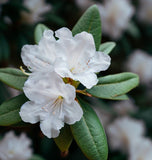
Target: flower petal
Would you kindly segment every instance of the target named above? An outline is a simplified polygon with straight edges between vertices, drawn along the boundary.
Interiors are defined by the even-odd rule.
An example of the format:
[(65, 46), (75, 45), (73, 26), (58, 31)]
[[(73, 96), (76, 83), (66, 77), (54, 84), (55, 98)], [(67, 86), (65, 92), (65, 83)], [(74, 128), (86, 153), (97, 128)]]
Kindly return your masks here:
[(80, 121), (80, 120), (82, 117), (83, 113), (82, 109), (77, 101), (74, 100), (73, 103), (69, 104), (67, 103), (63, 103), (62, 110), (62, 111), (64, 115), (64, 122), (68, 124), (73, 124), (78, 121)]
[(51, 115), (49, 115), (45, 120), (41, 121), (40, 126), (41, 130), (43, 133), (45, 135), (49, 138), (55, 138), (59, 135), (60, 131), (60, 129), (64, 126), (64, 122), (63, 122), (55, 116)]
[[(44, 64), (44, 63), (41, 59), (41, 54), (39, 52), (40, 48), (36, 45), (24, 45), (22, 49), (21, 56), (23, 63), (27, 66), (30, 71), (36, 71), (41, 69), (41, 68)], [(40, 59), (39, 57), (40, 55)]]
[(72, 33), (68, 28), (64, 27), (62, 27), (62, 28), (57, 30), (56, 32), (55, 30), (55, 36), (59, 38), (64, 38), (62, 39), (66, 38), (64, 39), (71, 38), (72, 38)]
[[(54, 72), (50, 72), (46, 73), (43, 73), (43, 77), (41, 73), (39, 75), (38, 73), (30, 75), (30, 76), (26, 82), (23, 88), (25, 95), (31, 100), (39, 104), (43, 104), (48, 102), (52, 100), (57, 98), (59, 96), (61, 88), (63, 88), (65, 85), (62, 79)], [(60, 87), (60, 91), (59, 89)]]
[(59, 59), (59, 58), (55, 61), (54, 68), (55, 72), (61, 76), (62, 77), (71, 77), (72, 75), (68, 67), (68, 64), (66, 63), (67, 62), (62, 59)]
[(29, 101), (25, 103), (24, 103), (21, 108), (19, 113), (21, 117), (21, 118), (24, 122), (28, 122), (33, 124), (38, 122), (39, 120), (40, 122), (40, 116), (44, 114), (45, 114), (45, 113), (42, 108), (44, 106), (42, 106), (30, 101)]
[(96, 52), (95, 56), (91, 59), (89, 65), (90, 71), (94, 72), (98, 72), (102, 71), (107, 70), (107, 69), (110, 65), (111, 61), (111, 59), (109, 55), (105, 54), (102, 52)]
[[(73, 86), (69, 84), (65, 84), (65, 87), (63, 91), (64, 93), (64, 98), (67, 103), (71, 103), (74, 99), (75, 101), (76, 93), (75, 87), (73, 87)], [(66, 91), (65, 92), (65, 90), (66, 90)]]
[(57, 51), (60, 50), (57, 48), (60, 48), (56, 42), (55, 37), (54, 39), (53, 32), (51, 30), (47, 30), (46, 32), (45, 30), (43, 36), (38, 45), (24, 45), (22, 49), (21, 56), (23, 63), (27, 66), (29, 70), (33, 72), (34, 71), (38, 71), (43, 70), (50, 68), (50, 65), (52, 65), (56, 57), (57, 53), (61, 53)]
[(98, 80), (96, 74), (95, 73), (91, 73), (88, 72), (84, 73), (75, 75), (74, 79), (75, 77), (75, 81), (76, 80), (80, 81), (85, 87), (89, 89), (93, 87), (93, 86), (97, 84)]

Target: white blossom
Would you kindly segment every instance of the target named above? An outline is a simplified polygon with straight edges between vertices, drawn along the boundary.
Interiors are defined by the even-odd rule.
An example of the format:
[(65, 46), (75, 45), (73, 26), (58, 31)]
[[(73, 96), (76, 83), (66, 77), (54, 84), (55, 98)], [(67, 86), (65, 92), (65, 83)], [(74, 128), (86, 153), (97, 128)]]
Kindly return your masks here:
[(75, 88), (69, 84), (65, 84), (61, 78), (54, 72), (50, 72), (48, 73), (43, 73), (43, 75), (36, 73), (38, 74), (31, 75), (25, 83), (23, 89), (25, 94), (29, 99), (31, 101), (26, 102), (21, 108), (20, 113), (20, 115), (23, 121), (33, 123), (31, 124), (36, 123), (40, 121), (40, 127), (44, 135), (45, 135), (50, 138), (54, 138), (58, 136), (61, 128), (64, 126), (64, 123), (70, 124), (74, 124), (75, 122), (80, 120), (83, 114), (83, 112), (80, 106), (76, 100), (75, 99), (76, 95), (75, 90)]
[(132, 146), (130, 148), (129, 160), (152, 160), (152, 141), (150, 139), (142, 137), (140, 137), (136, 143)]
[(128, 59), (127, 64), (126, 62), (126, 67), (128, 70), (129, 71), (133, 72), (138, 74), (142, 83), (145, 84), (149, 84), (152, 80), (152, 56), (149, 55), (145, 52), (141, 50), (135, 50), (130, 56)]
[(60, 48), (56, 42), (56, 41), (53, 35), (53, 31), (49, 30), (46, 31), (45, 30), (43, 36), (38, 45), (24, 45), (22, 49), (21, 57), (23, 62), (28, 68), (31, 72), (49, 72), (50, 69), (52, 72), (52, 67), (55, 61), (57, 55), (58, 57), (61, 53), (62, 55), (62, 48)]
[(55, 70), (60, 76), (65, 77), (69, 77), (73, 79), (73, 80), (80, 81), (85, 87), (90, 88), (95, 85), (96, 85), (98, 81), (95, 73), (98, 72), (106, 70), (109, 66), (110, 64), (110, 60), (111, 60), (109, 56), (101, 52), (97, 52), (95, 47), (94, 40), (92, 35), (86, 32), (82, 32), (78, 34), (73, 37), (71, 31), (66, 28), (62, 28), (56, 31), (56, 36), (59, 38), (58, 43), (63, 46), (63, 50), (64, 54), (63, 53), (62, 61), (58, 60), (55, 65)]
[(139, 6), (137, 14), (139, 20), (144, 22), (152, 24), (152, 0), (139, 0)]
[(102, 5), (98, 4), (99, 11), (101, 16), (102, 26), (102, 28), (103, 34), (107, 35), (113, 39), (119, 39), (124, 31), (126, 30), (129, 24), (129, 22), (134, 12), (134, 9), (129, 0), (107, 0), (109, 1), (104, 1), (106, 2)]
[(3, 160), (29, 160), (27, 159), (31, 158), (32, 154), (32, 149), (30, 148), (31, 142), (31, 141), (26, 135), (22, 133), (20, 136), (17, 136), (13, 133), (15, 132), (9, 131), (11, 132), (8, 132), (0, 142), (0, 159)]
[(112, 107), (115, 111), (117, 113), (120, 115), (125, 115), (129, 113), (133, 113), (133, 112), (137, 111), (137, 106), (135, 105), (133, 100), (132, 99), (128, 99), (130, 100), (127, 100), (116, 102), (112, 104)]
[(28, 24), (33, 24), (43, 20), (43, 19), (42, 15), (51, 10), (51, 5), (48, 4), (44, 1), (46, 0), (24, 0), (23, 3), (23, 4), (29, 11), (30, 12), (24, 11), (22, 13), (22, 18), (23, 22), (30, 23)]
[(89, 7), (94, 4), (94, 1), (92, 0), (75, 0), (78, 7), (79, 7), (83, 10), (85, 10)]
[(143, 122), (138, 120), (133, 119), (128, 117), (122, 117), (124, 118), (119, 118), (117, 119), (111, 124), (107, 127), (107, 131), (109, 139), (109, 144), (112, 149), (116, 150), (120, 150), (125, 152), (128, 151), (129, 147), (136, 143), (137, 139), (143, 135), (145, 131)]
[(84, 32), (82, 32), (78, 34), (73, 37), (72, 33), (69, 29), (65, 28), (61, 28), (55, 32), (55, 36), (59, 39), (57, 40), (55, 39), (53, 35), (53, 31), (49, 30), (45, 31), (43, 37), (38, 45), (25, 45), (22, 50), (22, 59), (25, 65), (33, 72), (40, 72), (40, 70), (45, 70), (49, 71), (52, 65), (56, 73), (58, 73), (62, 78), (67, 77), (77, 81), (80, 81), (85, 87), (90, 88), (95, 85), (96, 85), (98, 81), (95, 73), (97, 72), (106, 70), (109, 66), (110, 64), (110, 60), (111, 60), (109, 56), (101, 52), (96, 51), (96, 50), (93, 37), (90, 33)]

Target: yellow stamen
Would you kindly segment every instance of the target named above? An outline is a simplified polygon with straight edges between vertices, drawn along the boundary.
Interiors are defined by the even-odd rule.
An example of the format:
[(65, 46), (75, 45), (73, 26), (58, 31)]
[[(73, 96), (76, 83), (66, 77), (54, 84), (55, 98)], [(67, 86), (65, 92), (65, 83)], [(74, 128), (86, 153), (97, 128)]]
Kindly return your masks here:
[(72, 72), (73, 72), (75, 68), (74, 67), (69, 70)]
[(29, 76), (31, 74), (29, 73), (28, 73), (24, 70), (22, 66), (20, 66), (20, 69), (23, 73), (24, 74)]

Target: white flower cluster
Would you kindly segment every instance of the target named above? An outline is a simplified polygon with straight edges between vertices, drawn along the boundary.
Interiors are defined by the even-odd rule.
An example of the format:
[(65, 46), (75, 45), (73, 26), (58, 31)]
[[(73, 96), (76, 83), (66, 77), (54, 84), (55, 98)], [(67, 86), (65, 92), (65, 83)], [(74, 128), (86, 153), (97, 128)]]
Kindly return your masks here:
[(139, 7), (137, 15), (139, 20), (144, 22), (152, 24), (152, 0), (140, 0)]
[(32, 154), (32, 149), (30, 148), (31, 142), (31, 141), (28, 137), (27, 138), (25, 134), (21, 134), (18, 138), (14, 133), (15, 132), (9, 131), (11, 132), (8, 132), (0, 142), (0, 159), (3, 160), (27, 160), (31, 158)]
[(113, 39), (119, 39), (124, 31), (126, 30), (129, 24), (129, 22), (134, 12), (134, 8), (133, 7), (129, 1), (130, 0), (107, 0), (109, 1), (105, 1), (104, 5), (102, 5), (98, 4), (98, 6), (101, 18), (102, 24), (102, 28), (103, 34), (107, 35)]
[[(114, 117), (113, 117), (112, 113), (102, 109), (96, 104), (95, 110), (101, 122), (102, 122), (107, 133), (109, 145), (112, 150), (119, 150), (123, 152), (126, 152), (129, 156), (129, 160), (151, 160), (152, 158), (152, 151), (151, 153), (152, 147), (152, 141), (149, 139), (144, 137), (145, 131), (145, 127), (143, 122), (139, 120), (136, 120), (127, 116), (128, 113), (132, 113), (138, 110), (134, 103), (132, 99), (131, 99), (123, 101), (117, 102), (116, 102), (112, 105), (113, 113), (117, 113), (120, 117), (111, 122)], [(104, 106), (104, 104), (101, 105)]]
[(22, 16), (23, 22), (25, 22), (29, 24), (33, 24), (35, 23), (43, 20), (42, 15), (50, 10), (51, 10), (52, 6), (51, 8), (51, 5), (45, 3), (45, 0), (24, 0), (23, 3), (23, 4), (29, 11), (30, 12), (24, 11), (22, 12)]
[(127, 62), (126, 65), (127, 70), (138, 74), (140, 77), (141, 82), (144, 84), (150, 84), (151, 81), (152, 83), (152, 56), (151, 56), (145, 52), (141, 50), (135, 50), (129, 57)]
[[(21, 107), (20, 114), (23, 121), (33, 123), (40, 121), (40, 127), (43, 133), (49, 138), (54, 137), (52, 138), (59, 136), (59, 131), (64, 125), (64, 123), (73, 124), (81, 119), (83, 112), (81, 108), (76, 100), (76, 91), (75, 87), (71, 85), (74, 80), (78, 81), (86, 87), (90, 88), (97, 84), (98, 81), (95, 73), (97, 72), (106, 70), (110, 64), (110, 57), (102, 52), (97, 52), (95, 47), (94, 40), (92, 35), (86, 32), (82, 32), (78, 34), (73, 37), (72, 32), (67, 28), (61, 28), (55, 32), (55, 36), (52, 30), (45, 30), (43, 36), (38, 45), (26, 45), (22, 48), (22, 52), (21, 56), (24, 63), (32, 73), (30, 75), (23, 88), (25, 95), (31, 100), (27, 102)], [(66, 84), (64, 83), (63, 78), (69, 83)]]
[(129, 153), (129, 160), (151, 160), (152, 158), (152, 141), (149, 139), (144, 137), (145, 129), (143, 122), (138, 120), (133, 119), (125, 116), (126, 117), (119, 118), (115, 120), (112, 124), (108, 126), (107, 131), (109, 139), (109, 143), (111, 148), (117, 150), (121, 150), (121, 151)]

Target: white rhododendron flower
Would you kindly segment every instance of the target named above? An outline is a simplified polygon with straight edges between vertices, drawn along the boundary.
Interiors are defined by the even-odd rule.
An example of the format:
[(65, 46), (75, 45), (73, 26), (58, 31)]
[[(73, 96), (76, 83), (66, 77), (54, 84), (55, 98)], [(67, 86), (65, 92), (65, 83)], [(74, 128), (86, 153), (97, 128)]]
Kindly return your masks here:
[(24, 134), (19, 135), (21, 136), (17, 136), (13, 133), (15, 132), (9, 131), (11, 132), (8, 132), (5, 136), (0, 142), (0, 159), (3, 160), (29, 160), (31, 158), (32, 154), (32, 149), (30, 148), (31, 142), (31, 140)]
[(103, 34), (107, 35), (112, 38), (115, 39), (119, 39), (124, 31), (126, 30), (129, 24), (129, 22), (134, 12), (134, 9), (132, 5), (131, 5), (129, 0), (107, 0), (109, 1), (104, 1), (106, 2), (102, 5), (98, 4), (99, 11), (101, 16), (102, 26), (102, 28)]
[(132, 146), (130, 148), (129, 160), (152, 160), (152, 141), (149, 139), (142, 137), (140, 138), (139, 138), (137, 142)]
[(130, 100), (127, 100), (116, 102), (113, 104), (112, 105), (112, 106), (116, 112), (117, 113), (120, 115), (125, 115), (129, 113), (133, 113), (133, 112), (137, 111), (137, 107), (134, 103), (132, 99), (128, 99)]
[(138, 19), (144, 22), (146, 22), (152, 24), (152, 0), (141, 0), (138, 2), (140, 2), (139, 4), (139, 8), (137, 13)]
[(109, 56), (101, 52), (97, 52), (95, 46), (94, 40), (92, 35), (86, 32), (82, 32), (78, 34), (73, 37), (72, 33), (69, 29), (65, 28), (61, 28), (55, 32), (57, 38), (58, 37), (59, 38), (58, 42), (61, 46), (62, 44), (63, 50), (62, 61), (58, 60), (55, 65), (55, 70), (60, 76), (65, 77), (69, 77), (73, 79), (73, 80), (80, 81), (85, 87), (90, 88), (95, 85), (96, 85), (98, 81), (95, 73), (98, 72), (106, 70), (109, 66), (110, 64), (110, 60), (111, 60)]
[(121, 150), (125, 152), (128, 151), (129, 147), (135, 143), (139, 137), (143, 136), (145, 130), (143, 122), (136, 120), (133, 119), (128, 117), (122, 117), (124, 118), (119, 118), (117, 119), (111, 124), (107, 127), (107, 132), (109, 139), (109, 144), (112, 149), (117, 150)]
[(138, 74), (142, 83), (147, 84), (149, 84), (152, 80), (152, 56), (149, 55), (145, 52), (141, 50), (135, 50), (129, 57), (127, 63), (126, 62), (126, 67), (128, 70), (129, 71), (133, 72)]
[(43, 20), (43, 19), (42, 15), (47, 12), (51, 9), (51, 5), (47, 4), (46, 4), (45, 0), (24, 0), (23, 3), (23, 5), (30, 11), (28, 12), (23, 11), (22, 13), (22, 17), (23, 21), (30, 24), (34, 24), (35, 23)]
[(25, 45), (22, 50), (22, 59), (24, 63), (32, 72), (36, 72), (42, 70), (44, 73), (44, 69), (45, 70), (49, 71), (51, 67), (53, 67), (56, 73), (60, 75), (62, 78), (67, 77), (77, 81), (80, 81), (85, 87), (90, 88), (97, 84), (98, 81), (95, 73), (98, 72), (106, 70), (109, 66), (111, 60), (109, 56), (101, 52), (96, 51), (96, 50), (93, 37), (90, 33), (84, 32), (82, 32), (78, 34), (73, 37), (71, 31), (67, 28), (61, 28), (55, 32), (55, 36), (59, 39), (57, 40), (55, 39), (51, 30), (48, 30), (44, 32), (43, 37), (39, 43), (38, 45)]
[(39, 74), (31, 75), (25, 83), (24, 87), (23, 88), (25, 95), (31, 100), (22, 105), (20, 112), (20, 115), (23, 121), (32, 123), (36, 123), (40, 121), (40, 127), (44, 135), (45, 135), (50, 138), (54, 138), (58, 136), (61, 128), (64, 126), (64, 123), (70, 124), (74, 124), (75, 122), (80, 120), (83, 114), (83, 112), (80, 106), (76, 100), (75, 99), (76, 96), (75, 89), (72, 85), (68, 84), (65, 84), (61, 78), (54, 72), (50, 72), (46, 73), (43, 73), (43, 75)]

